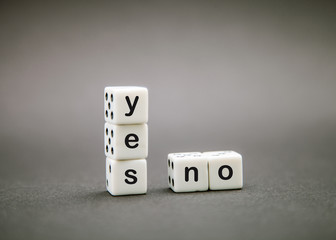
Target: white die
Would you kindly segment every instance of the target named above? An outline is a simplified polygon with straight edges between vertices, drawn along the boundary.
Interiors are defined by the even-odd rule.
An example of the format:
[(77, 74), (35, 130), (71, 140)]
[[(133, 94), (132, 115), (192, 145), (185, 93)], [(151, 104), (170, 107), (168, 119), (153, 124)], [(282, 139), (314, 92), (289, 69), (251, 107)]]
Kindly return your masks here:
[(138, 87), (126, 86), (124, 87), (106, 87), (104, 91), (104, 96), (105, 108), (104, 106), (105, 121), (115, 124), (136, 124), (147, 123), (148, 119), (148, 92), (147, 88), (143, 87)]
[(239, 189), (243, 188), (243, 172), (242, 157), (239, 153), (232, 151), (218, 151), (214, 152), (206, 152), (202, 154), (207, 157), (209, 170), (209, 189), (212, 190)]
[(185, 192), (204, 191), (208, 191), (208, 177), (207, 160), (201, 153), (195, 152), (191, 152), (189, 153), (172, 153), (168, 155), (168, 182), (171, 189), (175, 192)]
[(104, 133), (105, 137), (105, 155), (113, 159), (123, 160), (126, 159), (134, 159), (147, 158), (148, 152), (148, 128), (147, 124), (129, 125), (116, 125), (108, 123), (105, 123), (105, 129)]
[(106, 187), (108, 192), (112, 195), (122, 195), (145, 194), (147, 191), (147, 164), (145, 159), (119, 161), (108, 158), (106, 158)]

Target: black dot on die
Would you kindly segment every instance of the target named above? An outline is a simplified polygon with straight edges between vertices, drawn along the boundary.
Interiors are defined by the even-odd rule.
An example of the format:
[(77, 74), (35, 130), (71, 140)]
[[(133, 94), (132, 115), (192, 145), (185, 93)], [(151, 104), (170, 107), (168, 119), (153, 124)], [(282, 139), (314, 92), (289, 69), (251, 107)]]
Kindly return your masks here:
[(170, 167), (170, 159), (168, 159), (168, 167)]
[(106, 145), (106, 152), (108, 152), (108, 145)]
[(114, 154), (114, 150), (112, 146), (111, 148), (111, 150), (112, 156)]
[(106, 117), (108, 117), (108, 113), (107, 109), (105, 113)]
[(105, 96), (106, 102), (108, 99), (108, 93), (106, 93)]
[(111, 112), (111, 119), (113, 119), (113, 112)]
[(113, 130), (111, 130), (111, 136), (113, 139)]
[(172, 185), (174, 188), (174, 179), (172, 179)]
[(108, 135), (108, 128), (106, 128), (106, 135)]
[(113, 103), (113, 94), (111, 94), (111, 100)]
[(108, 180), (107, 178), (106, 182), (107, 186), (109, 185)]
[(172, 169), (174, 169), (174, 162), (171, 162)]
[(109, 171), (111, 174), (111, 165), (109, 165)]
[(171, 179), (169, 175), (168, 180), (170, 185), (171, 183)]
[(108, 141), (109, 143), (110, 145), (111, 143), (111, 139), (110, 137)]
[(111, 103), (109, 101), (108, 105), (108, 109), (111, 109)]

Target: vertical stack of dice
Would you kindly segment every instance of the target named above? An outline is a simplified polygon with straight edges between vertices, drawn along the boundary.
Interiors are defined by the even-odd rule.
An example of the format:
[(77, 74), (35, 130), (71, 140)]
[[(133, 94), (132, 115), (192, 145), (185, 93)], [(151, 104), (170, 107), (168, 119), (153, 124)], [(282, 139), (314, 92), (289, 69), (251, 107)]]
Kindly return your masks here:
[(121, 87), (106, 87), (104, 92), (105, 112), (105, 125), (104, 136), (106, 163), (106, 186), (109, 193), (114, 196), (122, 195), (143, 194), (147, 193), (147, 163), (146, 159), (148, 155), (148, 128), (147, 124), (148, 118), (148, 90), (144, 87), (138, 87), (125, 86)]

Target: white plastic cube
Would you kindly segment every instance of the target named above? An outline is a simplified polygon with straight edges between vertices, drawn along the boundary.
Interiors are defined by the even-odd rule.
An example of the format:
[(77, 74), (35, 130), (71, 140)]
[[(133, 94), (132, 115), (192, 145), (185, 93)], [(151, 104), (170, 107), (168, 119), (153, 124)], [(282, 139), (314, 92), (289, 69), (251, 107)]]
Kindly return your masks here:
[(119, 161), (108, 158), (106, 158), (106, 186), (107, 190), (110, 194), (115, 196), (122, 195), (145, 194), (147, 191), (147, 164), (145, 159), (129, 160), (123, 161)]
[(148, 90), (144, 87), (139, 87), (126, 86), (122, 87), (106, 87), (104, 91), (104, 99), (105, 103), (104, 107), (105, 121), (114, 124), (136, 124), (147, 123), (148, 119)]
[(207, 191), (208, 189), (208, 178), (207, 159), (201, 153), (195, 152), (191, 152), (189, 153), (172, 153), (168, 155), (168, 182), (171, 189), (175, 192), (184, 192)]
[(147, 124), (127, 125), (116, 125), (105, 122), (105, 129), (104, 133), (105, 137), (105, 155), (110, 158), (115, 159), (121, 160), (128, 159), (136, 159), (147, 158), (148, 152), (148, 128)]
[(242, 157), (239, 153), (232, 151), (218, 151), (214, 152), (207, 152), (203, 153), (207, 158), (208, 162), (209, 174), (209, 189), (212, 190), (240, 189), (243, 187), (243, 170)]

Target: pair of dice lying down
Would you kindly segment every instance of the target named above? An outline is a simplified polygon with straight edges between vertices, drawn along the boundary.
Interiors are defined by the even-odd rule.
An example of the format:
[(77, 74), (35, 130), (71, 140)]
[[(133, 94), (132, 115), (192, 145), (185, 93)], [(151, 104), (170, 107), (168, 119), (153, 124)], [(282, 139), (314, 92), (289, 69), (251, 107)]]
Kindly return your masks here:
[(168, 173), (168, 183), (170, 188), (175, 192), (189, 192), (213, 190), (218, 190), (241, 189), (243, 186), (243, 172), (242, 157), (239, 153), (232, 151), (214, 151), (210, 152), (206, 152), (202, 153), (198, 152), (174, 153), (169, 154), (167, 159)]

